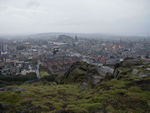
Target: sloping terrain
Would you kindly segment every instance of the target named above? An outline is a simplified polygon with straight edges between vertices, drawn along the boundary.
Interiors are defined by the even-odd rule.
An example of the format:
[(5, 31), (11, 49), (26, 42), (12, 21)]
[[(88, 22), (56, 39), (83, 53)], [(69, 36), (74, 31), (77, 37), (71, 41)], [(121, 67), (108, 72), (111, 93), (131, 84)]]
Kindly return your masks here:
[[(145, 62), (140, 60), (131, 60), (127, 60), (120, 64), (116, 66), (114, 66), (114, 70), (110, 70), (113, 68), (103, 67), (99, 67), (95, 66), (82, 62), (74, 63), (65, 75), (60, 77), (60, 76), (56, 77), (52, 82), (45, 80), (41, 80), (29, 83), (27, 82), (17, 85), (16, 84), (10, 85), (9, 84), (4, 87), (0, 87), (0, 112), (3, 113), (150, 113), (150, 63)], [(4, 81), (0, 83), (4, 83)]]

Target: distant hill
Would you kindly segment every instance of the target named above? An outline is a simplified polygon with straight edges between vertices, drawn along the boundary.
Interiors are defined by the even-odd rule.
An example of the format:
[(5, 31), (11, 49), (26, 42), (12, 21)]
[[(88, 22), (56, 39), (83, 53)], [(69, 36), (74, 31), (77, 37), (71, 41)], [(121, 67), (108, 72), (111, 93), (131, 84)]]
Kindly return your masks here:
[(34, 38), (39, 39), (51, 39), (59, 37), (59, 35), (66, 35), (72, 37), (78, 36), (80, 38), (84, 38), (97, 39), (101, 39), (108, 40), (112, 39), (114, 40), (119, 39), (117, 40), (121, 39), (124, 40), (122, 39), (134, 40), (145, 39), (143, 38), (148, 39), (150, 39), (150, 37), (148, 36), (129, 36), (121, 35), (123, 36), (119, 35), (110, 34), (96, 33), (71, 33), (55, 32), (51, 32), (47, 33), (37, 33), (31, 34), (15, 35), (0, 35), (1, 40), (2, 39), (7, 39), (8, 37), (8, 39), (12, 38), (21, 39), (36, 39)]
[(72, 37), (67, 35), (59, 35), (57, 39), (56, 40), (57, 42), (70, 43), (74, 42), (76, 40)]

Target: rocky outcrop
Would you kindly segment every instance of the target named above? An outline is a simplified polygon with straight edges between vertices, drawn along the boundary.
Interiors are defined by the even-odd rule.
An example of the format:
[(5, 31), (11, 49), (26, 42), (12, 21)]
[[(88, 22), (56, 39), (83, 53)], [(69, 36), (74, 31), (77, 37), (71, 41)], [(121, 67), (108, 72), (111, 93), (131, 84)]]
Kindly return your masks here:
[(141, 64), (140, 63), (140, 60), (138, 59), (128, 59), (124, 61), (121, 63), (122, 68), (123, 67), (131, 67), (137, 65)]
[(116, 66), (116, 68), (114, 65), (114, 72), (113, 74), (114, 78), (121, 79), (119, 78), (125, 77), (126, 79), (127, 75), (130, 79), (131, 76), (135, 76), (133, 77), (132, 78), (136, 77), (135, 78), (135, 82), (136, 81), (140, 79), (140, 78), (144, 78), (149, 76), (150, 74), (150, 63), (148, 63), (142, 60), (136, 59), (128, 59), (126, 60), (125, 60)]
[(139, 71), (137, 69), (133, 69), (132, 74), (134, 75), (138, 73)]
[(102, 66), (98, 68), (98, 71), (101, 76), (105, 76), (109, 74), (112, 75), (114, 71), (114, 69), (107, 66)]
[[(85, 85), (82, 85), (87, 87), (88, 86), (84, 84), (87, 84), (94, 86), (93, 85), (95, 86), (96, 85), (105, 79), (109, 79), (114, 77), (112, 77), (113, 75), (113, 71), (115, 71), (111, 68), (107, 66), (102, 66), (100, 67), (93, 65), (83, 62), (77, 62), (76, 64), (75, 62), (65, 74), (63, 79), (64, 83), (77, 82), (81, 83), (81, 85), (83, 84)], [(85, 87), (82, 89), (86, 89)]]
[(146, 77), (150, 75), (149, 73), (145, 73), (141, 72), (137, 75), (141, 78)]
[(145, 66), (144, 62), (138, 59), (127, 59), (129, 60), (124, 60), (123, 62), (115, 64), (113, 68), (106, 66), (100, 66), (100, 67), (86, 63), (87, 62), (78, 62), (73, 64), (70, 68), (65, 74), (63, 78), (63, 83), (70, 83), (74, 82), (76, 83), (80, 83), (83, 89), (87, 89), (87, 87), (92, 86), (96, 86), (103, 81), (105, 81), (109, 80), (114, 79), (114, 78), (120, 80), (118, 79), (124, 78), (133, 79), (136, 81), (141, 79), (139, 78), (144, 78), (149, 76), (150, 75), (149, 68), (150, 70), (150, 65), (146, 64)]

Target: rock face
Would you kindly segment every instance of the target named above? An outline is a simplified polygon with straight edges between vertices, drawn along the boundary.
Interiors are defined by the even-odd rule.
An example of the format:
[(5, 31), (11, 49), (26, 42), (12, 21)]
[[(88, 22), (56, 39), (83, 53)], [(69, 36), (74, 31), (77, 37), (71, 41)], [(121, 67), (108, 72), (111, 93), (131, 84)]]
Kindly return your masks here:
[(113, 74), (114, 71), (115, 70), (107, 66), (101, 66), (98, 70), (99, 74), (103, 76), (106, 76), (108, 74)]
[(138, 73), (139, 71), (137, 69), (133, 69), (132, 74), (134, 75)]
[(65, 73), (63, 81), (66, 83), (75, 82), (84, 83), (83, 87), (84, 85), (85, 87), (85, 83), (92, 85), (96, 85), (102, 81), (103, 80), (107, 78), (108, 78), (112, 77), (113, 73), (114, 70), (111, 68), (107, 66), (103, 66), (99, 67), (89, 64), (88, 64), (84, 62), (76, 62), (78, 63), (74, 63), (68, 71), (68, 72)]
[(10, 107), (12, 106), (5, 104), (1, 104), (0, 102), (0, 113), (6, 113), (6, 111), (7, 111), (9, 107)]
[(149, 74), (146, 74), (142, 72), (139, 73), (139, 77), (141, 77), (141, 78), (149, 76)]
[[(78, 62), (73, 64), (68, 71), (69, 72), (66, 72), (63, 79), (63, 83), (70, 83), (74, 82), (79, 83), (83, 83), (83, 89), (87, 89), (85, 88), (91, 85), (91, 86), (95, 86), (102, 82), (103, 81), (110, 80), (114, 78), (119, 80), (119, 79), (128, 77), (132, 79), (132, 78), (141, 80), (139, 79), (141, 78), (148, 77), (150, 75), (149, 68), (150, 70), (150, 65), (144, 65), (143, 61), (136, 59), (128, 59), (130, 60), (125, 60), (122, 62), (115, 65), (114, 64), (114, 69), (110, 67), (106, 66), (100, 66), (100, 67), (83, 62)], [(87, 84), (89, 85), (84, 85)]]
[(91, 82), (94, 86), (95, 85), (103, 80), (103, 77), (99, 76), (92, 76), (91, 78)]
[(147, 71), (150, 71), (150, 68), (146, 68)]
[(127, 59), (129, 60), (125, 60), (124, 63), (123, 61), (121, 66), (126, 67), (131, 67), (139, 64), (140, 62), (140, 60), (136, 59)]
[(87, 90), (88, 88), (88, 84), (86, 82), (82, 82), (80, 85), (80, 86), (83, 90)]

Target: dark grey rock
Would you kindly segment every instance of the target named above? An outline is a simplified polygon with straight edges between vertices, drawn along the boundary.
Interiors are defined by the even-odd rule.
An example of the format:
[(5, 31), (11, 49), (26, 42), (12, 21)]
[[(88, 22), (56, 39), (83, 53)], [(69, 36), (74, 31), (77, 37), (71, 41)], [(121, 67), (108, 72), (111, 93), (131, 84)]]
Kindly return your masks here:
[(138, 82), (142, 80), (139, 79), (135, 79), (132, 81)]
[(10, 106), (9, 104), (1, 104), (0, 102), (0, 113), (8, 113), (6, 112), (7, 110)]
[(140, 72), (139, 74), (139, 78), (140, 76), (141, 78), (149, 76), (149, 75), (142, 72)]
[(5, 91), (5, 88), (0, 88), (0, 92), (3, 91)]
[(139, 72), (137, 69), (133, 69), (132, 74), (135, 75)]
[(140, 65), (136, 67), (140, 68), (143, 68), (145, 66), (143, 65)]
[(136, 59), (129, 59), (122, 62), (122, 64), (123, 67), (131, 67), (137, 65), (138, 65), (140, 60)]
[(108, 73), (113, 74), (114, 70), (114, 69), (107, 66), (101, 66), (98, 70), (98, 71), (100, 75), (105, 77)]
[(88, 88), (88, 84), (86, 82), (82, 82), (81, 84), (80, 82), (80, 86), (83, 90), (87, 90)]
[(100, 76), (92, 76), (91, 82), (93, 82), (91, 84), (95, 85), (103, 80), (104, 79)]
[(150, 68), (146, 68), (147, 71), (150, 71)]

